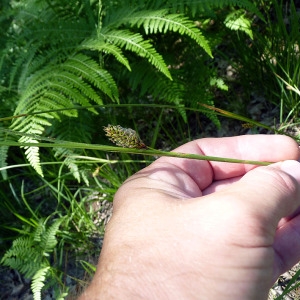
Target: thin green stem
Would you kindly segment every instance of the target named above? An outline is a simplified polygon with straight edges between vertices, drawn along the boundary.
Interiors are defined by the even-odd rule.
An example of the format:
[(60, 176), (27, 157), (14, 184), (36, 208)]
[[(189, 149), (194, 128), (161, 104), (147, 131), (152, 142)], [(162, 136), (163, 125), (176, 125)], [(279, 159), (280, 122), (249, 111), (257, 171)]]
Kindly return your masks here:
[(57, 147), (62, 148), (70, 148), (95, 150), (99, 151), (112, 152), (124, 153), (133, 154), (137, 154), (153, 156), (164, 156), (180, 158), (210, 161), (226, 162), (231, 163), (238, 163), (255, 165), (266, 166), (272, 163), (270, 162), (260, 161), (244, 160), (232, 158), (226, 158), (222, 157), (210, 156), (195, 154), (163, 151), (148, 149), (144, 149), (124, 148), (120, 147), (103, 145), (95, 144), (89, 144), (70, 142), (63, 142), (65, 141), (50, 143), (20, 143), (12, 141), (6, 142), (0, 142), (0, 146), (37, 147), (53, 148)]
[(275, 129), (264, 124), (242, 116), (232, 113), (207, 105), (200, 104), (203, 107), (197, 108), (192, 108), (181, 106), (168, 105), (160, 104), (106, 104), (104, 105), (94, 105), (78, 107), (68, 108), (54, 109), (23, 114), (11, 116), (0, 118), (0, 122), (5, 121), (11, 120), (16, 118), (25, 117), (29, 116), (42, 114), (46, 113), (47, 114), (55, 112), (55, 113), (70, 110), (78, 110), (103, 107), (110, 108), (141, 107), (145, 107), (167, 109), (179, 109), (177, 108), (183, 109), (187, 111), (202, 112), (208, 113), (214, 111), (214, 114), (223, 116), (239, 120), (245, 122), (247, 122), (260, 127), (265, 128), (276, 133), (282, 133)]

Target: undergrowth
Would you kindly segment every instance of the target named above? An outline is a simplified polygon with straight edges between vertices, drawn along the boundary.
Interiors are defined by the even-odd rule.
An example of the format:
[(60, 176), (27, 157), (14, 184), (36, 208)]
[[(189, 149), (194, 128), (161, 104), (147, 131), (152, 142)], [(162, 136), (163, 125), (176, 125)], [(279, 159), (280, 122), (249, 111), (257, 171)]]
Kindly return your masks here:
[[(242, 132), (245, 124), (255, 131), (263, 119), (249, 120), (256, 95), (264, 97), (268, 107), (278, 112), (272, 124), (265, 124), (270, 129), (274, 125), (276, 129), (299, 125), (299, 46), (300, 36), (299, 13), (294, 1), (236, 1), (232, 0), (214, 1), (145, 1), (98, 1), (64, 1), (30, 0), (19, 2), (6, 0), (0, 4), (0, 22), (3, 29), (0, 33), (0, 169), (2, 175), (0, 193), (1, 237), (2, 265), (14, 268), (33, 281), (31, 285), (35, 299), (40, 299), (44, 290), (53, 288), (57, 299), (64, 298), (70, 291), (64, 280), (69, 276), (81, 286), (80, 278), (69, 274), (65, 264), (70, 260), (83, 272), (94, 272), (88, 257), (97, 257), (100, 249), (105, 222), (100, 220), (104, 203), (111, 202), (116, 191), (125, 179), (155, 159), (144, 155), (134, 156), (124, 153), (106, 153), (91, 149), (90, 144), (108, 144), (102, 126), (121, 124), (138, 132), (144, 143), (151, 148), (169, 150), (180, 144), (205, 135), (207, 128), (222, 129), (222, 116), (237, 119)], [(39, 144), (54, 142), (69, 142), (69, 147), (42, 148)], [(75, 142), (88, 145), (79, 149), (72, 147)], [(223, 111), (204, 108), (202, 104), (223, 109)], [(20, 147), (12, 146), (17, 142)]]

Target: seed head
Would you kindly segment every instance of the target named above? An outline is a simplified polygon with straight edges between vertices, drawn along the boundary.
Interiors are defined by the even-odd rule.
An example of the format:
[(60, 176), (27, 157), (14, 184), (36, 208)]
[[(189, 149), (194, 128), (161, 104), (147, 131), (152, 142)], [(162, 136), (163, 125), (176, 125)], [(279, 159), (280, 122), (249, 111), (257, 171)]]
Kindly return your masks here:
[(114, 126), (109, 124), (107, 127), (103, 127), (106, 134), (112, 142), (119, 146), (127, 148), (135, 148), (139, 149), (143, 148), (147, 148), (146, 146), (139, 137), (137, 133), (133, 129), (129, 128), (124, 128), (119, 125)]

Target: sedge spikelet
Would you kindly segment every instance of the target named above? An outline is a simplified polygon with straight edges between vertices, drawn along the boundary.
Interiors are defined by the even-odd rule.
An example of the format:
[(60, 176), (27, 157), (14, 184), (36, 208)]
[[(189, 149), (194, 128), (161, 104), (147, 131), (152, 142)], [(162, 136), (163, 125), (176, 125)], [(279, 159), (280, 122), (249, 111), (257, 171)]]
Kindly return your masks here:
[(147, 148), (146, 146), (139, 137), (135, 130), (134, 130), (130, 128), (124, 128), (119, 125), (114, 126), (109, 124), (107, 127), (104, 127), (104, 131), (106, 132), (106, 136), (114, 143), (118, 146), (120, 146), (126, 148), (134, 148), (138, 149)]

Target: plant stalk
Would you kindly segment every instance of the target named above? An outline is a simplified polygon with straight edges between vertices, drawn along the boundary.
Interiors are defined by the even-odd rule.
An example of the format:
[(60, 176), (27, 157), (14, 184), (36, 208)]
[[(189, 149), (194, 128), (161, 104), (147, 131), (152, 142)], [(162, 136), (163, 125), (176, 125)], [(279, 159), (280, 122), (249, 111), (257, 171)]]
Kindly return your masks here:
[(162, 156), (172, 157), (179, 158), (200, 160), (211, 161), (223, 162), (234, 163), (249, 164), (253, 165), (266, 166), (272, 164), (272, 162), (261, 161), (245, 160), (212, 156), (203, 155), (186, 153), (164, 151), (151, 149), (146, 149), (124, 148), (115, 146), (111, 146), (95, 144), (89, 144), (69, 142), (40, 143), (21, 143), (10, 141), (8, 142), (0, 142), (0, 146), (37, 147), (42, 147), (51, 148), (55, 147), (66, 148), (86, 149), (102, 151), (109, 152), (115, 152), (132, 154), (136, 154), (161, 157)]

